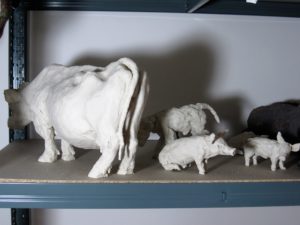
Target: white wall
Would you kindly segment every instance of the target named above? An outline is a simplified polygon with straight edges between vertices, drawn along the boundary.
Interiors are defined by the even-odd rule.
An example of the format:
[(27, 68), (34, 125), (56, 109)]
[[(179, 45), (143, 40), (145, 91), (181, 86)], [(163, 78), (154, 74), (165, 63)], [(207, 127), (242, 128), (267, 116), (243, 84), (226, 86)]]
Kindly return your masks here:
[(173, 106), (196, 102), (208, 102), (216, 109), (223, 121), (223, 126), (234, 132), (238, 131), (242, 128), (251, 109), (257, 106), (287, 99), (296, 98), (299, 94), (298, 88), (300, 71), (300, 20), (289, 18), (209, 15), (182, 14), (128, 13), (68, 12), (58, 12), (52, 11), (47, 13), (41, 12), (34, 12), (30, 14), (30, 30), (31, 34), (30, 43), (30, 76), (34, 76), (45, 66), (52, 63), (59, 63), (68, 65), (79, 64), (89, 64), (104, 65), (111, 61), (123, 56), (128, 56), (134, 59), (150, 75), (151, 91), (145, 114), (149, 114)]
[(10, 209), (0, 209), (0, 224), (3, 225), (10, 225), (11, 223), (11, 216)]
[[(53, 63), (72, 64), (81, 64), (85, 63), (102, 65), (121, 56), (129, 56), (136, 60), (149, 74), (151, 82), (151, 95), (146, 110), (148, 114), (167, 107), (199, 101), (209, 102), (226, 122), (222, 125), (237, 130), (242, 127), (251, 108), (263, 104), (291, 98), (298, 98), (299, 93), (298, 89), (300, 68), (300, 19), (286, 18), (231, 16), (164, 14), (74, 12), (52, 12), (35, 12), (30, 14), (30, 73), (32, 77), (46, 65)], [(95, 210), (33, 210), (33, 225), (102, 224), (175, 224), (237, 224), (262, 224), (266, 225), (299, 224), (300, 218), (299, 207), (268, 207), (264, 208), (191, 209)], [(0, 70), (0, 85), (7, 84), (7, 69), (3, 63), (8, 60), (4, 54)], [(8, 138), (4, 134), (7, 129), (5, 122), (1, 123), (0, 143), (6, 143)], [(0, 101), (1, 119), (6, 120), (7, 115), (1, 112), (7, 112), (6, 104)], [(7, 50), (4, 37), (0, 41), (0, 57)], [(2, 216), (0, 211), (0, 224), (7, 225), (1, 219), (9, 218), (9, 210), (4, 210)]]
[(128, 225), (200, 225), (255, 225), (281, 225), (285, 224), (292, 225), (299, 225), (299, 207), (269, 207), (265, 208), (226, 208), (222, 209), (218, 208), (190, 209), (138, 209), (110, 210), (106, 209), (100, 210), (34, 210), (33, 225), (67, 225), (71, 224), (76, 225), (119, 225), (123, 224)]

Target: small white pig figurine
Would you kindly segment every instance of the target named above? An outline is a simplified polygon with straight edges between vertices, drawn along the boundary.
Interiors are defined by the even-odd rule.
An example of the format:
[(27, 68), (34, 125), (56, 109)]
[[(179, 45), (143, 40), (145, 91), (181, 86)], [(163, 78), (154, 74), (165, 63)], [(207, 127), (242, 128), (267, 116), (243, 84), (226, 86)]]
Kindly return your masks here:
[(286, 142), (283, 138), (280, 132), (278, 132), (277, 136), (277, 140), (272, 140), (267, 138), (259, 137), (252, 138), (248, 139), (248, 141), (246, 145), (245, 143), (244, 149), (245, 165), (248, 166), (250, 165), (250, 158), (252, 157), (254, 166), (255, 165), (257, 165), (257, 156), (259, 156), (265, 158), (265, 159), (270, 158), (271, 162), (271, 170), (275, 172), (277, 165), (278, 160), (279, 162), (279, 166), (281, 170), (285, 170), (286, 168), (284, 166), (284, 162), (291, 151), (295, 152), (299, 151), (300, 145), (300, 143), (292, 145)]
[(205, 174), (204, 159), (206, 163), (209, 158), (219, 155), (235, 155), (235, 149), (228, 146), (223, 138), (217, 138), (213, 133), (209, 135), (197, 136), (186, 137), (179, 139), (175, 140), (163, 148), (159, 155), (159, 161), (162, 165), (165, 170), (179, 170), (186, 167), (195, 161), (199, 171), (199, 174), (203, 175)]

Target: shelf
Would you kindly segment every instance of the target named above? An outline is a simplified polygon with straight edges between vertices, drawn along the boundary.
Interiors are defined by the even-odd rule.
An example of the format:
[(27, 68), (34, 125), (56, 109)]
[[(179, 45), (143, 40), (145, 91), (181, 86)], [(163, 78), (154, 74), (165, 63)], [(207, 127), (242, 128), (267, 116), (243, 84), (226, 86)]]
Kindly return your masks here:
[[(140, 149), (137, 160), (136, 173), (131, 176), (119, 176), (113, 173), (109, 178), (93, 180), (86, 177), (94, 162), (99, 156), (99, 152), (78, 150), (78, 159), (73, 162), (64, 162), (60, 160), (52, 164), (37, 163), (37, 159), (42, 149), (42, 141), (29, 141), (13, 143), (0, 152), (0, 207), (27, 208), (154, 208), (221, 207), (256, 206), (300, 205), (300, 172), (296, 165), (294, 160), (290, 160), (288, 171), (270, 172), (269, 162), (265, 161), (256, 167), (246, 168), (243, 164), (243, 157), (232, 158), (220, 157), (210, 160), (208, 166), (208, 174), (204, 176), (198, 175), (195, 166), (179, 173), (164, 171), (159, 164), (151, 159), (151, 143), (147, 149)], [(31, 0), (24, 0), (14, 11), (10, 21), (10, 63), (9, 76), (11, 88), (17, 88), (23, 80), (27, 80), (26, 69), (27, 27), (27, 12), (31, 10), (73, 10), (145, 12), (162, 12), (185, 13), (196, 4), (198, 0), (89, 0), (85, 1), (71, 0), (54, 1), (50, 0), (35, 1)], [(300, 4), (293, 2), (279, 3), (275, 1), (260, 0), (256, 5), (246, 4), (244, 0), (214, 0), (194, 13), (273, 16), (300, 17)], [(10, 140), (26, 138), (26, 132), (10, 130)]]
[[(26, 10), (73, 10), (104, 11), (116, 11), (139, 12), (160, 12), (183, 13), (187, 12), (197, 4), (200, 0), (97, 0), (99, 1), (91, 0), (82, 1), (74, 0), (63, 0), (59, 1), (49, 0), (36, 1), (32, 0), (25, 0), (24, 5)], [(250, 4), (243, 0), (215, 0), (210, 2), (194, 12), (197, 13), (222, 14), (245, 15), (279, 16), (294, 17), (300, 17), (300, 2), (296, 0), (285, 1), (271, 0), (259, 0), (257, 4)]]
[(150, 142), (143, 148), (139, 149), (136, 161), (136, 171), (134, 175), (122, 176), (115, 174), (118, 162), (116, 161), (111, 175), (107, 178), (93, 179), (87, 177), (88, 172), (99, 156), (99, 151), (76, 149), (77, 159), (71, 162), (66, 162), (60, 160), (50, 164), (36, 162), (43, 149), (43, 144), (41, 140), (30, 140), (12, 143), (0, 152), (0, 207), (62, 208), (150, 208), (157, 207), (161, 208), (208, 207), (251, 206), (286, 205), (300, 205), (300, 169), (296, 164), (296, 158), (291, 157), (286, 164), (288, 170), (272, 172), (270, 168), (270, 163), (267, 159), (257, 166), (248, 168), (244, 166), (243, 156), (229, 157), (221, 156), (209, 160), (206, 175), (199, 175), (196, 166), (179, 172), (165, 171), (156, 160), (152, 159), (153, 149), (156, 143)]

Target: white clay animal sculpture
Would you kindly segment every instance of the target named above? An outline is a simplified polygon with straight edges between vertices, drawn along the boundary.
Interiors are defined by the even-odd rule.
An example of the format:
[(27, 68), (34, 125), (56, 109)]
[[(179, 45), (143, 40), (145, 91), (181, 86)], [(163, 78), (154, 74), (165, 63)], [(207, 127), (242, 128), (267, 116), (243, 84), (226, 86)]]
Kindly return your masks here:
[(204, 129), (207, 121), (206, 116), (204, 109), (209, 110), (212, 114), (217, 122), (218, 124), (220, 121), (218, 115), (212, 107), (205, 103), (197, 103), (183, 106), (179, 108), (172, 108), (168, 110), (160, 112), (142, 119), (142, 120), (138, 137), (140, 146), (143, 146), (146, 142), (151, 132), (156, 133), (160, 136), (160, 144), (168, 144), (177, 139), (177, 135), (184, 136), (188, 134), (195, 135), (202, 135), (211, 133)]
[(199, 174), (204, 175), (205, 173), (204, 162), (205, 160), (206, 164), (208, 159), (218, 155), (229, 155), (233, 156), (235, 153), (235, 149), (228, 146), (223, 138), (216, 138), (216, 135), (212, 133), (213, 134), (208, 135), (198, 136), (184, 137), (176, 140), (166, 145), (159, 154), (158, 159), (161, 164), (165, 170), (180, 170), (188, 166), (193, 162), (195, 162), (199, 171)]
[(253, 163), (253, 165), (257, 165), (257, 157), (259, 156), (266, 159), (270, 157), (271, 163), (271, 170), (274, 171), (276, 170), (278, 161), (279, 161), (279, 166), (281, 170), (285, 170), (286, 168), (284, 166), (284, 162), (291, 151), (295, 152), (299, 151), (300, 145), (300, 143), (291, 145), (284, 140), (280, 132), (278, 132), (277, 136), (277, 140), (272, 140), (267, 138), (261, 137), (257, 137), (248, 139), (248, 142), (245, 144), (244, 149), (245, 165), (248, 166), (250, 165), (250, 160), (252, 157)]
[(59, 153), (54, 141), (54, 136), (57, 135), (61, 140), (62, 159), (67, 161), (74, 160), (74, 151), (72, 146), (87, 149), (100, 149), (102, 154), (89, 173), (88, 177), (97, 178), (107, 176), (112, 166), (113, 161), (118, 153), (121, 161), (118, 174), (133, 174), (137, 144), (137, 133), (149, 90), (149, 83), (145, 73), (139, 73), (138, 68), (134, 62), (126, 57), (110, 64), (104, 68), (91, 66), (77, 66), (67, 67), (60, 65), (54, 65), (47, 67), (33, 80), (26, 86), (18, 90), (5, 90), (5, 97), (12, 111), (12, 115), (8, 121), (8, 127), (13, 128), (20, 128), (32, 122), (37, 132), (45, 141), (45, 148), (43, 153), (39, 158), (39, 162), (52, 162), (56, 160)]

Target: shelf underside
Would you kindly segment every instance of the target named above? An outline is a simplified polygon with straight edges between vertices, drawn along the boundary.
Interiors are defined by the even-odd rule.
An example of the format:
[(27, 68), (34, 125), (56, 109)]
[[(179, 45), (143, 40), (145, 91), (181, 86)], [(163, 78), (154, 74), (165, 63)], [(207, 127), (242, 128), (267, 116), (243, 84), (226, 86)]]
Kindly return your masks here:
[[(97, 0), (99, 1), (91, 0), (80, 1), (76, 0), (64, 0), (58, 1), (48, 0), (38, 1), (26, 0), (23, 4), (26, 10), (73, 10), (104, 11), (118, 11), (141, 12), (162, 12), (185, 13), (194, 7), (200, 0), (166, 0), (162, 1), (154, 0), (138, 0), (140, 1), (132, 0)], [(196, 10), (195, 13), (223, 14), (244, 15), (282, 16), (289, 17), (300, 17), (300, 5), (298, 0), (283, 1), (265, 0), (261, 0), (256, 4), (247, 4), (246, 1), (238, 0), (214, 0), (206, 4), (202, 7)]]
[(66, 162), (60, 159), (53, 163), (41, 163), (36, 161), (43, 150), (43, 144), (42, 140), (28, 140), (10, 144), (0, 152), (0, 182), (3, 183), (214, 183), (247, 182), (296, 182), (300, 181), (300, 169), (297, 165), (298, 156), (296, 154), (289, 157), (286, 163), (287, 170), (283, 171), (278, 169), (275, 173), (270, 170), (270, 160), (259, 160), (258, 166), (245, 167), (243, 156), (228, 157), (226, 156), (220, 156), (210, 159), (207, 165), (207, 175), (199, 175), (195, 164), (190, 168), (178, 172), (172, 171), (165, 171), (158, 162), (158, 160), (152, 159), (153, 152), (156, 142), (148, 142), (146, 146), (138, 150), (136, 162), (135, 174), (122, 176), (116, 174), (119, 162), (115, 162), (111, 173), (107, 178), (93, 179), (86, 177), (89, 171), (100, 155), (99, 150), (88, 150), (76, 149), (76, 160), (70, 162)]

